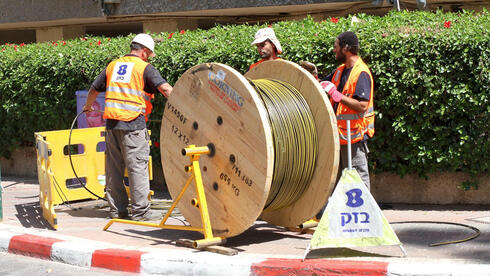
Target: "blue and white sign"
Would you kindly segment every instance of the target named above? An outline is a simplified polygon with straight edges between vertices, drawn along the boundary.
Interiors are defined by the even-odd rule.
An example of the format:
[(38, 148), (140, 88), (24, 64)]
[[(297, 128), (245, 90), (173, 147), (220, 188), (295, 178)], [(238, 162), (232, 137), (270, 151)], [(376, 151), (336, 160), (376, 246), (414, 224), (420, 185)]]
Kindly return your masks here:
[(125, 83), (129, 83), (131, 80), (131, 76), (134, 65), (134, 63), (130, 62), (117, 62), (115, 66), (111, 77), (111, 81), (114, 82)]
[(328, 234), (330, 238), (374, 237), (380, 237), (383, 233), (383, 222), (377, 204), (367, 188), (362, 182), (358, 183), (344, 183), (336, 188), (330, 200), (332, 201), (327, 208), (330, 216), (329, 225), (329, 230)]
[(399, 245), (402, 250), (401, 243), (372, 196), (355, 169), (345, 169), (342, 173), (341, 177), (328, 204), (307, 248), (306, 253), (311, 249), (324, 248), (347, 247), (359, 247), (389, 245)]

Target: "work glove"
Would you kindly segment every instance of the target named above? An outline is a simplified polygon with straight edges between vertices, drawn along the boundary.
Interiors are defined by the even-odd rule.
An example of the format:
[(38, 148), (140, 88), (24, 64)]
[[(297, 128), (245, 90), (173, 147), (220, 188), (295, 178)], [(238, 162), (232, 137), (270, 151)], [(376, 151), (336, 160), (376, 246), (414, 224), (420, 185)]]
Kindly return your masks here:
[(83, 107), (83, 111), (88, 113), (89, 112), (95, 111), (94, 110), (92, 106), (87, 106), (86, 103)]
[(335, 85), (329, 81), (321, 81), (320, 84), (326, 93), (332, 98), (334, 102), (340, 102), (340, 101), (342, 98), (342, 93), (338, 91)]

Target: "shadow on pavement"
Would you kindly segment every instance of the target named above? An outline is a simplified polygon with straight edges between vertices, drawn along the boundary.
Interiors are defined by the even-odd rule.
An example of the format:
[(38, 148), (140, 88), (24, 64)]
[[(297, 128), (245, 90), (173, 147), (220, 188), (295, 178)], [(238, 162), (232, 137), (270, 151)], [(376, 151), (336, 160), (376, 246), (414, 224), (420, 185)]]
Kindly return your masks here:
[(54, 230), (48, 222), (43, 218), (41, 208), (38, 201), (33, 203), (27, 203), (14, 205), (17, 212), (15, 215), (23, 227), (32, 228), (47, 229)]
[(402, 256), (394, 256), (390, 254), (384, 254), (369, 252), (348, 248), (340, 247), (342, 248), (327, 248), (315, 249), (311, 251), (306, 255), (306, 259), (311, 259), (332, 258), (356, 257), (400, 257)]
[(109, 218), (109, 212), (110, 211), (96, 208), (91, 209), (85, 208), (75, 208), (77, 209), (62, 210), (58, 210), (55, 212), (60, 213), (65, 213), (72, 217), (78, 217), (97, 218)]
[[(470, 259), (475, 262), (475, 261), (482, 264), (489, 264), (490, 262), (490, 251), (486, 248), (482, 248), (480, 249), (474, 249), (470, 251), (460, 251), (455, 254), (458, 258), (465, 259)], [(490, 245), (490, 241), (488, 240), (485, 242), (489, 245)]]
[[(420, 223), (392, 225), (399, 239), (406, 247), (409, 256), (414, 252), (426, 252), (426, 254), (441, 256), (459, 259), (471, 259), (479, 262), (488, 264), (490, 260), (490, 252), (488, 249), (490, 245), (490, 236), (487, 231), (482, 226), (480, 235), (472, 240), (462, 241), (477, 235), (475, 231), (467, 227), (434, 222), (436, 223), (420, 224)], [(445, 243), (449, 241), (449, 244), (430, 246), (439, 243)]]
[(253, 244), (258, 244), (271, 242), (282, 239), (287, 238), (294, 238), (300, 240), (310, 240), (309, 234), (308, 236), (300, 236), (296, 233), (287, 231), (285, 228), (280, 227), (269, 224), (263, 223), (258, 222), (239, 235), (237, 236), (228, 238), (227, 241), (226, 246), (235, 247), (243, 246)]
[(2, 176), (2, 182), (14, 182), (6, 186), (3, 187), (5, 188), (16, 185), (25, 185), (23, 184), (35, 185), (39, 186), (39, 183), (37, 178), (31, 177), (25, 177), (7, 176)]
[(198, 233), (187, 231), (176, 230), (147, 227), (147, 229), (155, 229), (153, 230), (146, 230), (126, 229), (122, 232), (115, 230), (107, 230), (107, 232), (126, 237), (130, 237), (132, 238), (152, 241), (151, 245), (171, 244), (175, 244), (175, 241), (179, 239), (201, 239), (204, 237)]
[(420, 247), (429, 247), (433, 250), (442, 250), (444, 245), (432, 246), (434, 244), (446, 242), (452, 242), (452, 244), (458, 244), (459, 241), (469, 238), (477, 234), (472, 229), (460, 226), (450, 225), (439, 223), (434, 223), (434, 225), (428, 224), (412, 223), (414, 224), (392, 224), (397, 235), (401, 242)]
[[(246, 250), (239, 248), (241, 246), (247, 246), (255, 244), (269, 243), (286, 238), (293, 238), (303, 240), (308, 240), (310, 236), (306, 237), (299, 236), (295, 233), (289, 232), (283, 228), (263, 223), (254, 225), (240, 235), (227, 238), (227, 242), (222, 246), (235, 249), (241, 252)], [(203, 234), (193, 231), (162, 229), (150, 227), (146, 227), (147, 230), (141, 227), (137, 227), (140, 229), (128, 228), (122, 230), (108, 230), (106, 231), (121, 236), (154, 241), (151, 245), (168, 244), (175, 244), (175, 241), (180, 239), (195, 240), (203, 239), (204, 238)], [(184, 221), (170, 221), (174, 219), (180, 220), (177, 218), (169, 218), (168, 224), (183, 225)]]
[(384, 204), (390, 206), (390, 208), (386, 208), (384, 209), (401, 210), (426, 211), (486, 211), (490, 210), (490, 205), (478, 204), (465, 205), (457, 204), (442, 205), (430, 204), (397, 204)]

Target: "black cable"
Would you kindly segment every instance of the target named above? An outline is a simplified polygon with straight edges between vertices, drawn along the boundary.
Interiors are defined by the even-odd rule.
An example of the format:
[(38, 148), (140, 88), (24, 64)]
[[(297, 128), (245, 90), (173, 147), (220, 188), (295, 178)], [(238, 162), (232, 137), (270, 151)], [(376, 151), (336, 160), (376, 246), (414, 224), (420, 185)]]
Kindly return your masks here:
[(75, 210), (77, 209), (73, 207), (72, 207), (68, 198), (64, 192), (62, 190), (56, 179), (53, 174), (53, 177), (52, 175), (55, 184), (54, 186), (55, 190), (62, 201), (63, 199), (63, 205), (67, 205), (70, 209)]
[[(69, 136), (68, 147), (68, 154), (70, 162), (71, 167), (74, 174), (76, 178), (82, 187), (90, 193), (99, 199), (106, 201), (108, 201), (106, 199), (99, 196), (93, 192), (84, 185), (81, 180), (78, 176), (76, 172), (72, 161), (71, 152), (71, 137), (74, 125), (80, 115), (87, 111), (83, 111), (79, 113), (78, 113), (71, 125)], [(99, 112), (103, 112), (101, 111), (96, 111)]]
[(430, 221), (402, 221), (400, 222), (392, 222), (389, 224), (398, 224), (419, 223), (423, 223), (442, 224), (446, 224), (460, 226), (472, 229), (477, 234), (474, 234), (474, 235), (464, 239), (446, 242), (444, 242), (429, 244), (430, 247), (443, 245), (460, 243), (472, 240), (478, 237), (481, 233), (479, 229), (475, 227), (469, 225), (457, 223), (448, 222)]

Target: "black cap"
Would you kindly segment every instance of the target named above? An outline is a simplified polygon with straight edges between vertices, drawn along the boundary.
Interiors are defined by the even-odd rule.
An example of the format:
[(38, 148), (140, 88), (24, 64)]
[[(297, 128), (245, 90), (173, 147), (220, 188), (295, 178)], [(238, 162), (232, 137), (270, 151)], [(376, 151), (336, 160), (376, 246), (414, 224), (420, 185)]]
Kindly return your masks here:
[(339, 35), (338, 35), (337, 39), (339, 40), (339, 45), (342, 49), (343, 48), (347, 45), (353, 47), (359, 47), (359, 42), (357, 37), (355, 33), (351, 32), (344, 32)]

